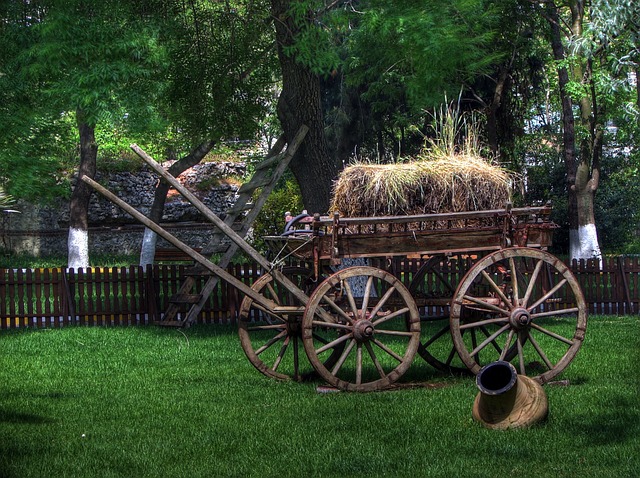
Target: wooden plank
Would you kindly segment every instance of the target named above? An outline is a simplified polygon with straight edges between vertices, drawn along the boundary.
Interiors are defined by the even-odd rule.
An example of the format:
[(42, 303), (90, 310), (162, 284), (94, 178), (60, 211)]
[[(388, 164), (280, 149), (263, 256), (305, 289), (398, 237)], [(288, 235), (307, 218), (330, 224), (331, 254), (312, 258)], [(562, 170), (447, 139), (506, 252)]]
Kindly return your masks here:
[[(500, 250), (503, 234), (494, 230), (487, 231), (469, 231), (464, 236), (456, 233), (432, 234), (401, 236), (390, 234), (339, 235), (337, 243), (338, 257), (366, 257), (404, 255), (413, 253), (432, 254), (446, 252), (461, 252), (491, 250)], [(322, 258), (330, 258), (331, 252), (328, 247), (328, 241), (324, 241), (326, 245), (321, 252)]]
[[(459, 221), (502, 217), (508, 214), (507, 209), (495, 209), (491, 210), (469, 211), (450, 213), (437, 213), (417, 215), (388, 216), (345, 218), (339, 217), (339, 224), (347, 226), (356, 225), (395, 224), (427, 222), (454, 221)], [(548, 216), (551, 212), (550, 206), (543, 206), (541, 207), (533, 207), (515, 208), (511, 209), (511, 216), (517, 216), (533, 215)], [(328, 216), (321, 216), (317, 221), (319, 225), (328, 226), (333, 224), (333, 218)]]

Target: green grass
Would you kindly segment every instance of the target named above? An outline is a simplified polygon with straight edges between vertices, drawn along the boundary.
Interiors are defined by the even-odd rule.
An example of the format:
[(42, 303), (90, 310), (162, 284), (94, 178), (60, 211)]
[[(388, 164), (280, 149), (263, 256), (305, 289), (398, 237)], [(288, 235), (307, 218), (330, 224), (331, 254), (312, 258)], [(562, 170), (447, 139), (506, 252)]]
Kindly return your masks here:
[(8, 478), (39, 477), (318, 477), (376, 476), (493, 477), (503, 476), (544, 477), (637, 477), (640, 438), (639, 361), (640, 329), (637, 317), (592, 317), (582, 351), (560, 378), (570, 380), (571, 386), (545, 386), (551, 408), (548, 421), (530, 429), (501, 432), (484, 429), (471, 419), (471, 406), (477, 391), (471, 378), (449, 378), (438, 375), (418, 357), (409, 372), (410, 380), (428, 380), (446, 385), (439, 388), (415, 388), (366, 394), (344, 393), (316, 394), (317, 383), (284, 383), (270, 380), (255, 371), (243, 355), (234, 329), (220, 326), (196, 327), (184, 331), (156, 328), (70, 328), (51, 330), (13, 330), (0, 332), (0, 476)]
[[(26, 253), (15, 254), (0, 249), (0, 269), (5, 268), (13, 269), (16, 268), (51, 268), (66, 267), (68, 261), (66, 255), (55, 255), (43, 257), (34, 256)], [(137, 265), (139, 262), (139, 255), (96, 254), (91, 256), (89, 264), (93, 267), (127, 267), (130, 265)]]

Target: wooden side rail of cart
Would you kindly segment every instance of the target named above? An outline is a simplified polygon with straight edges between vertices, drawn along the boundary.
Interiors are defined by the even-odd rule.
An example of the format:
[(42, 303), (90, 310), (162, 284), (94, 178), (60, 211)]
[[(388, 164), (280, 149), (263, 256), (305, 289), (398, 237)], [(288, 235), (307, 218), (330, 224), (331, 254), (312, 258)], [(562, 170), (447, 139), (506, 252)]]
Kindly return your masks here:
[(321, 217), (316, 215), (308, 228), (291, 231), (285, 236), (271, 236), (264, 239), (276, 250), (284, 249), (301, 259), (319, 261), (328, 260), (335, 264), (342, 258), (359, 258), (418, 254), (427, 255), (487, 251), (496, 251), (510, 246), (529, 247), (546, 249), (551, 243), (553, 229), (558, 227), (550, 220), (551, 206), (512, 208), (466, 212), (417, 215), (356, 218), (342, 218), (337, 214), (332, 217)]

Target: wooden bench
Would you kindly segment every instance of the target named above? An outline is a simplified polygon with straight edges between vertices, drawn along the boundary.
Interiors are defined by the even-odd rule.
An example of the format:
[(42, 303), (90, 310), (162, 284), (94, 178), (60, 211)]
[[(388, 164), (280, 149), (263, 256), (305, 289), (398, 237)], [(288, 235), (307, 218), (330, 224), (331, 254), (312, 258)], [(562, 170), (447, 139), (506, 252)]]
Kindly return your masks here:
[[(176, 248), (156, 248), (154, 258), (154, 262), (194, 262), (193, 258), (184, 252)], [(202, 248), (194, 248), (195, 251), (200, 252)]]

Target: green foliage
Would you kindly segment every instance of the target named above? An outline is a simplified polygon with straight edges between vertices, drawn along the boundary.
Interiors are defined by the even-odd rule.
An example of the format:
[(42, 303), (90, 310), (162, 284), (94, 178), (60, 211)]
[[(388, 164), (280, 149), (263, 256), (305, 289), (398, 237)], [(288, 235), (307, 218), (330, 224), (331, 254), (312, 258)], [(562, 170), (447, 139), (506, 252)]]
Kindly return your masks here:
[(267, 252), (267, 248), (263, 236), (277, 236), (283, 233), (285, 223), (285, 213), (290, 211), (294, 217), (303, 211), (303, 207), (302, 199), (298, 184), (290, 175), (287, 175), (281, 180), (278, 187), (271, 193), (253, 225), (253, 245), (260, 251)]
[(33, 82), (42, 82), (41, 92), (54, 108), (60, 111), (84, 111), (88, 124), (95, 125), (112, 117), (126, 103), (129, 109), (146, 109), (158, 89), (154, 80), (159, 68), (166, 60), (164, 49), (159, 45), (158, 30), (156, 26), (144, 20), (131, 2), (112, 0), (104, 2), (87, 2), (83, 0), (52, 0), (43, 21), (33, 26), (37, 36), (35, 42), (24, 57), (27, 76)]
[(498, 29), (499, 20), (490, 4), (480, 0), (441, 1), (424, 3), (402, 0), (396, 0), (392, 2), (374, 0), (369, 3), (348, 43), (348, 59), (345, 66), (350, 84), (366, 88), (364, 97), (372, 101), (373, 109), (386, 112), (391, 105), (385, 106), (385, 98), (406, 97), (410, 106), (417, 111), (439, 104), (443, 94), (454, 97), (462, 86), (472, 78), (487, 72), (500, 58), (501, 52), (494, 51), (491, 47)]
[(214, 2), (198, 0), (190, 2), (187, 8), (182, 2), (160, 1), (167, 9), (167, 16), (162, 24), (162, 43), (166, 46), (171, 62), (167, 73), (172, 80), (167, 84), (161, 107), (163, 115), (169, 119), (173, 125), (188, 132), (189, 137), (199, 140), (203, 137), (212, 138), (252, 137), (257, 130), (259, 122), (264, 116), (271, 95), (270, 88), (275, 80), (276, 63), (271, 30), (268, 21), (268, 2), (261, 0), (236, 0), (232, 2)]
[(341, 62), (339, 51), (340, 45), (340, 40), (344, 35), (348, 17), (341, 8), (328, 14), (324, 9), (324, 2), (320, 0), (289, 1), (289, 11), (296, 29), (292, 43), (282, 47), (285, 54), (294, 58), (298, 62), (308, 68), (317, 75), (326, 76), (338, 68)]
[(0, 210), (4, 210), (8, 209), (12, 207), (14, 203), (14, 200), (10, 195), (6, 194), (2, 187), (0, 187)]
[(595, 199), (595, 213), (599, 239), (606, 253), (630, 252), (629, 247), (633, 247), (634, 241), (637, 242), (637, 236), (640, 229), (640, 177), (637, 168), (629, 167), (634, 163), (640, 165), (638, 152), (631, 155), (619, 149), (609, 152), (603, 166), (601, 176), (601, 184)]

